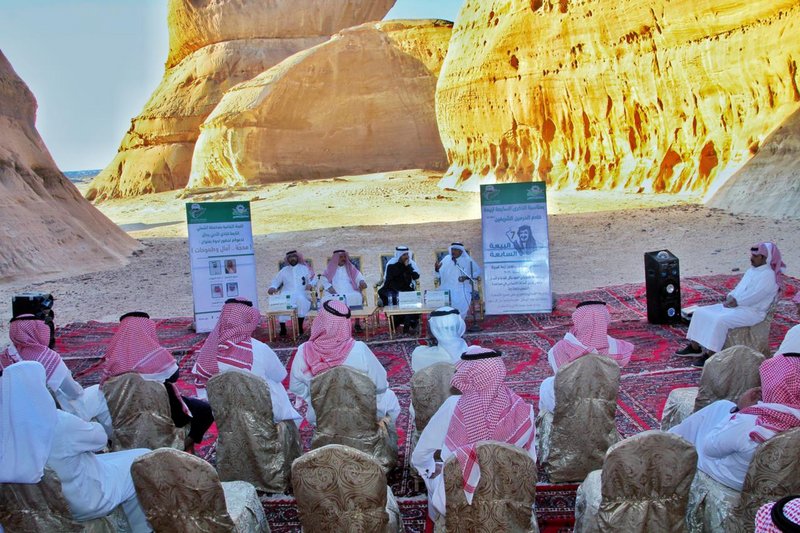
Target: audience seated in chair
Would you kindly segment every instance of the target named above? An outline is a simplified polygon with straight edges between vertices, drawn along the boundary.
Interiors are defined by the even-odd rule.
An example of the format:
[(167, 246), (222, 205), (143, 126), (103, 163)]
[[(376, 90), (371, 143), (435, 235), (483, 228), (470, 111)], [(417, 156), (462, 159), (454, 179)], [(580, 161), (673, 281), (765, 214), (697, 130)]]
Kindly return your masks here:
[(292, 419), (275, 421), (271, 395), (263, 380), (248, 372), (226, 372), (212, 377), (207, 384), (208, 395), (216, 416), (219, 435), (216, 444), (217, 460), (216, 464), (220, 478), (224, 481), (242, 480), (253, 484), (259, 490), (276, 493), (286, 492), (288, 488), (291, 464), (301, 453), (300, 437), (296, 421)]
[(467, 349), (467, 345), (463, 338), (466, 331), (466, 325), (458, 310), (452, 307), (446, 306), (438, 309), (431, 313), (428, 323), (430, 331), (433, 337), (433, 341), (429, 341), (428, 346), (420, 346), (414, 349), (411, 356), (411, 366), (413, 372), (417, 372), (428, 366), (436, 363), (445, 362), (455, 364), (460, 360), (461, 356)]
[(473, 345), (466, 351), (457, 365), (451, 384), (463, 394), (448, 398), (430, 420), (421, 435), (412, 455), (411, 463), (425, 481), (428, 490), (429, 510), (432, 518), (445, 513), (446, 507), (444, 480), (441, 474), (442, 464), (436, 461), (435, 454), (440, 450), (442, 462), (453, 456), (457, 458), (461, 471), (466, 501), (470, 504), (481, 476), (481, 466), (470, 459), (478, 442), (489, 440), (505, 442), (519, 447), (535, 459), (535, 421), (533, 408), (505, 384), (506, 367), (498, 352)]
[(304, 531), (318, 533), (337, 533), (347, 531), (356, 531), (366, 533), (394, 533), (404, 531), (398, 505), (386, 480), (385, 473), (374, 458), (365, 453), (347, 446), (332, 444), (308, 452), (294, 462), (292, 466), (292, 480), (300, 521)]
[(210, 406), (205, 401), (180, 395), (175, 384), (179, 377), (179, 368), (173, 355), (160, 345), (156, 333), (156, 325), (146, 312), (131, 312), (120, 317), (120, 324), (110, 342), (106, 352), (100, 380), (102, 386), (108, 379), (128, 373), (138, 373), (144, 380), (163, 383), (169, 399), (170, 415), (175, 427), (191, 426), (184, 443), (184, 450), (193, 452), (194, 444), (202, 441), (206, 432), (214, 420)]
[(105, 399), (97, 384), (84, 389), (75, 380), (59, 354), (50, 348), (50, 328), (44, 320), (29, 314), (23, 314), (11, 319), (9, 326), (9, 336), (11, 343), (0, 355), (0, 371), (14, 362), (25, 361), (37, 361), (45, 368), (48, 386), (62, 409), (86, 421), (98, 421), (110, 437), (112, 431), (111, 417)]
[(602, 469), (590, 472), (577, 491), (575, 533), (596, 533), (610, 531), (641, 532), (683, 532), (690, 487), (696, 472), (697, 454), (693, 446), (682, 438), (666, 432), (654, 430), (638, 434), (613, 445), (607, 452)]
[(107, 443), (106, 432), (99, 423), (84, 421), (74, 415), (58, 410), (46, 387), (46, 373), (41, 363), (24, 361), (8, 367), (0, 378), (0, 427), (3, 431), (2, 454), (0, 458), (0, 483), (35, 484), (42, 480), (46, 466), (53, 470), (61, 482), (61, 491), (75, 521), (86, 521), (107, 516), (118, 506), (122, 506), (131, 529), (135, 533), (149, 532), (150, 528), (137, 499), (129, 468), (135, 459), (150, 450), (139, 449), (96, 455)]
[(560, 368), (555, 378), (555, 411), (541, 410), (537, 419), (539, 462), (544, 466), (553, 482), (580, 482), (591, 471), (600, 468), (608, 448), (620, 439), (616, 429), (615, 416), (620, 379), (620, 367), (614, 360), (604, 355), (588, 354)]
[(685, 387), (673, 389), (668, 396), (662, 415), (661, 429), (667, 430), (683, 421), (689, 415), (718, 400), (729, 400), (735, 403), (743, 393), (760, 384), (759, 367), (765, 357), (758, 352), (746, 346), (734, 346), (716, 353), (706, 363), (701, 374), (699, 387)]
[(209, 463), (197, 457), (169, 448), (162, 448), (138, 457), (131, 466), (131, 474), (142, 506), (149, 522), (156, 533), (225, 533), (229, 532), (244, 533), (269, 533), (269, 527), (262, 506), (255, 489), (252, 485), (243, 481), (220, 482), (217, 473)]
[(318, 316), (312, 324), (310, 339), (298, 347), (291, 366), (289, 390), (307, 403), (306, 419), (312, 426), (316, 424), (316, 414), (311, 401), (311, 382), (314, 377), (328, 369), (343, 365), (365, 372), (376, 388), (377, 415), (378, 419), (388, 416), (393, 427), (400, 412), (400, 406), (395, 394), (388, 386), (386, 371), (366, 344), (352, 338), (350, 320), (351, 314), (347, 305), (338, 301), (324, 302)]
[(282, 384), (287, 375), (286, 369), (272, 349), (252, 336), (260, 322), (260, 314), (248, 300), (229, 299), (224, 305), (216, 326), (209, 335), (200, 350), (193, 370), (196, 380), (198, 396), (207, 397), (206, 387), (207, 381), (217, 374), (232, 371), (241, 371), (248, 372), (262, 379), (269, 389), (272, 402), (272, 407), (275, 423), (285, 420), (294, 420), (299, 424), (303, 417), (292, 406), (285, 388)]

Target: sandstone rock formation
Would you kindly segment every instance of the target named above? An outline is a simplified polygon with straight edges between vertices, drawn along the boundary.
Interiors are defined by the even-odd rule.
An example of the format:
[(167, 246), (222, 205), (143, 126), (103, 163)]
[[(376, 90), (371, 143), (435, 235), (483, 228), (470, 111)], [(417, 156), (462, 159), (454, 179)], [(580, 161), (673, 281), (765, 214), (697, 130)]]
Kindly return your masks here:
[(0, 51), (0, 284), (17, 279), (33, 278), (44, 274), (86, 272), (122, 264), (138, 244), (86, 201), (71, 182), (60, 172), (35, 128), (36, 100), (29, 90)]
[(798, 110), (765, 140), (754, 157), (722, 186), (709, 200), (708, 205), (724, 209), (737, 213), (748, 213), (777, 218), (786, 217), (800, 218), (800, 110)]
[(800, 57), (800, 4), (795, 0), (659, 0), (654, 2), (585, 0), (466, 0), (455, 26), (453, 37), (437, 88), (437, 120), (451, 166), (441, 185), (475, 189), (479, 182), (545, 180), (555, 189), (609, 189), (656, 192), (705, 191), (717, 180), (723, 181), (747, 161), (764, 137), (800, 106), (798, 64)]
[(139, 116), (134, 118), (115, 158), (95, 179), (87, 192), (89, 200), (130, 196), (181, 188), (189, 178), (191, 159), (200, 126), (228, 89), (261, 73), (291, 55), (325, 41), (335, 32), (352, 25), (382, 18), (394, 4), (394, 0), (217, 0), (169, 0), (168, 18), (170, 46), (164, 77)]
[(447, 162), (435, 122), (434, 101), (436, 76), (444, 59), (453, 24), (443, 21), (392, 21), (381, 23), (369, 23), (342, 31), (327, 42), (293, 56), (253, 79), (231, 89), (203, 125), (195, 150), (189, 187), (230, 186), (302, 179), (330, 177), (415, 168), (445, 169)]

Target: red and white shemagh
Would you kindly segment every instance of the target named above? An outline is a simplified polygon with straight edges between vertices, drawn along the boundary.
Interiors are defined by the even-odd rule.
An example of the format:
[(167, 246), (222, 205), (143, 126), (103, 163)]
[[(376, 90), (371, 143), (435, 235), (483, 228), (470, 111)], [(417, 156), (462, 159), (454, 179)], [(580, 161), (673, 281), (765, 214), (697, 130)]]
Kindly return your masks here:
[(139, 316), (130, 316), (123, 319), (111, 340), (107, 350), (100, 380), (101, 384), (110, 378), (131, 372), (142, 374), (157, 374), (163, 372), (176, 364), (176, 360), (169, 351), (162, 347), (157, 338), (155, 322), (151, 319)]
[[(458, 361), (451, 385), (461, 391), (462, 395), (456, 405), (444, 442), (449, 449), (453, 450), (461, 467), (466, 502), (471, 503), (481, 475), (475, 445), (480, 442), (490, 440), (505, 442), (530, 451), (536, 433), (530, 419), (531, 407), (505, 385), (506, 368), (500, 356), (486, 359)], [(475, 353), (475, 347), (467, 351)]]
[[(310, 339), (303, 346), (303, 356), (313, 377), (324, 371), (342, 364), (347, 358), (355, 342), (352, 336), (350, 319), (343, 316), (337, 316), (330, 312), (323, 306), (318, 315), (314, 320), (311, 327)], [(349, 313), (349, 308), (344, 302), (331, 300), (324, 304), (345, 315)]]
[[(9, 337), (18, 352), (15, 356), (8, 348), (4, 353), (2, 359), (13, 362), (20, 360), (39, 362), (45, 369), (47, 381), (50, 379), (61, 361), (61, 355), (49, 348), (50, 334), (49, 326), (42, 320), (24, 319), (11, 322), (9, 329)], [(20, 315), (21, 318), (28, 317), (34, 315)]]
[(0, 371), (19, 361), (15, 348), (13, 351), (9, 347), (2, 352), (0, 352)]
[(224, 305), (217, 323), (199, 351), (193, 371), (196, 377), (196, 386), (203, 389), (208, 380), (219, 372), (219, 362), (247, 370), (252, 368), (253, 358), (251, 337), (259, 325), (261, 317), (257, 309), (242, 303), (232, 302)]
[(344, 253), (346, 258), (344, 266), (345, 266), (349, 280), (354, 290), (360, 290), (357, 278), (359, 271), (351, 261), (348, 252), (341, 252), (333, 255), (328, 262), (324, 275), (331, 284), (339, 266), (339, 257), (340, 253)]
[(597, 353), (611, 357), (616, 360), (620, 367), (624, 367), (630, 360), (634, 347), (631, 343), (615, 339), (616, 347), (614, 351), (610, 351), (607, 330), (612, 319), (606, 305), (587, 305), (577, 308), (572, 315), (573, 327), (570, 332), (581, 344), (575, 344), (566, 339), (562, 339), (554, 345), (553, 352), (557, 369), (589, 353)]
[(760, 372), (762, 392), (762, 401), (755, 405), (741, 410), (743, 414), (757, 415), (756, 427), (750, 434), (750, 438), (756, 442), (764, 442), (776, 433), (780, 433), (796, 427), (800, 427), (800, 357), (786, 357), (782, 355), (776, 355), (760, 364)]
[[(783, 533), (784, 530), (778, 528), (774, 523), (771, 515), (773, 507), (776, 502), (770, 502), (760, 507), (757, 513), (756, 518), (755, 533)], [(783, 507), (783, 514), (787, 519), (795, 524), (797, 528), (800, 528), (800, 496), (790, 501)]]

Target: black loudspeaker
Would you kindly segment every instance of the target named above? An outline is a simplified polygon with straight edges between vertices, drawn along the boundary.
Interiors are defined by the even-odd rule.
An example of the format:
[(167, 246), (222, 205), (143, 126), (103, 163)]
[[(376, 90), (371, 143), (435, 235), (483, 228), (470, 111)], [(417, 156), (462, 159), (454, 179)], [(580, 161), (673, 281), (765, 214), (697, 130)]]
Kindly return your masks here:
[(52, 309), (54, 301), (52, 294), (36, 292), (27, 292), (16, 295), (12, 297), (12, 316), (16, 317), (20, 315), (29, 314), (33, 315), (45, 321), (50, 330), (50, 338), (49, 347), (52, 349), (55, 345), (55, 337), (54, 314)]
[(660, 251), (648, 252), (644, 254), (646, 285), (647, 311), (648, 322), (655, 324), (667, 324), (681, 322), (681, 307), (679, 259), (666, 249)]

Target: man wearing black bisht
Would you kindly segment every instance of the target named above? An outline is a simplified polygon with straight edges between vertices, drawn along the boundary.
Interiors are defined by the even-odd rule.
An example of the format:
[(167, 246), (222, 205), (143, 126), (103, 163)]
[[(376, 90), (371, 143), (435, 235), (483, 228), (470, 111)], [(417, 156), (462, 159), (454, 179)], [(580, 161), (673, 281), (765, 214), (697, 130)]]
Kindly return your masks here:
[[(416, 264), (413, 260), (411, 251), (405, 246), (398, 246), (395, 250), (395, 256), (388, 261), (384, 274), (384, 283), (377, 293), (385, 305), (398, 305), (398, 292), (415, 291), (414, 281), (419, 279), (420, 275)], [(417, 327), (418, 315), (397, 315), (394, 323), (404, 329), (398, 330), (402, 333), (412, 331)]]

